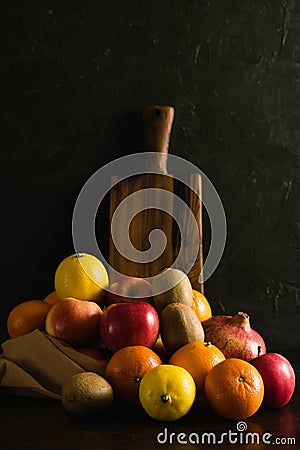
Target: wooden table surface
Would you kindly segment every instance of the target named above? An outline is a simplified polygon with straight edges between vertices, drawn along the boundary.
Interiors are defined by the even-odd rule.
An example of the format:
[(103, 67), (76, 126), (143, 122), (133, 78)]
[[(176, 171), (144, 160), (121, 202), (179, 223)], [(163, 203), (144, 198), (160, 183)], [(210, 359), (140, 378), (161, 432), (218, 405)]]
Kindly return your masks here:
[[(167, 447), (177, 449), (210, 448), (250, 449), (259, 448), (300, 448), (300, 391), (298, 382), (294, 395), (288, 405), (280, 409), (267, 411), (259, 411), (252, 417), (243, 421), (231, 421), (220, 418), (208, 410), (193, 410), (183, 418), (175, 422), (159, 422), (150, 418), (141, 410), (131, 410), (125, 407), (114, 409), (111, 413), (91, 419), (84, 419), (75, 417), (66, 412), (59, 401), (24, 398), (12, 396), (0, 390), (0, 450), (15, 449), (43, 449), (86, 450), (97, 449), (101, 450), (148, 449)], [(293, 365), (298, 381), (300, 369), (300, 354), (286, 354)], [(202, 445), (196, 445), (197, 438)]]

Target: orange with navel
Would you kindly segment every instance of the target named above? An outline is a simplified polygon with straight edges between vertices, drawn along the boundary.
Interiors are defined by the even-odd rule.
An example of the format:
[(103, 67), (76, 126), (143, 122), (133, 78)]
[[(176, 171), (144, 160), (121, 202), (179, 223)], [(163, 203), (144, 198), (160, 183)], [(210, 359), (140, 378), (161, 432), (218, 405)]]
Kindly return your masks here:
[(260, 374), (256, 368), (248, 362), (237, 358), (229, 358), (214, 366), (207, 375), (205, 381), (205, 393), (210, 405), (214, 412), (223, 417), (230, 419), (241, 420), (252, 416), (259, 408), (263, 400), (264, 394), (264, 386), (262, 378)]
[(206, 297), (200, 292), (194, 289), (193, 290), (193, 298), (191, 307), (197, 315), (197, 316), (201, 322), (202, 322), (212, 317), (212, 312), (211, 307)]
[(8, 317), (7, 322), (7, 330), (10, 337), (13, 338), (29, 333), (37, 329), (43, 331), (44, 329), (46, 316), (51, 307), (50, 304), (41, 300), (30, 300), (21, 303), (15, 306), (11, 311)]
[(207, 406), (207, 400), (204, 391), (204, 384), (206, 376), (211, 369), (217, 364), (226, 359), (221, 350), (220, 350), (209, 342), (191, 342), (178, 349), (172, 356), (168, 363), (182, 367), (188, 371), (192, 376), (195, 382), (196, 388), (196, 398), (195, 405), (200, 406)]
[(108, 363), (106, 368), (105, 377), (113, 388), (117, 400), (132, 406), (139, 406), (139, 389), (140, 383), (143, 377), (148, 371), (162, 363), (158, 355), (149, 348), (142, 346), (129, 346), (121, 349), (114, 353)]

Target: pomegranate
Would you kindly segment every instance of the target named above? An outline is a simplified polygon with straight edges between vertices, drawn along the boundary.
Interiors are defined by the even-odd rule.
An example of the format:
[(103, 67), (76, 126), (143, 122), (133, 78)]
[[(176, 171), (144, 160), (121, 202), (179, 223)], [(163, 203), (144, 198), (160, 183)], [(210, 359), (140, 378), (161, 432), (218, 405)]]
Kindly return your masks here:
[(258, 332), (251, 328), (248, 314), (239, 311), (235, 316), (214, 316), (202, 323), (205, 334), (205, 340), (210, 342), (221, 350), (226, 358), (239, 358), (249, 362), (253, 358), (266, 353), (266, 346), (264, 341)]

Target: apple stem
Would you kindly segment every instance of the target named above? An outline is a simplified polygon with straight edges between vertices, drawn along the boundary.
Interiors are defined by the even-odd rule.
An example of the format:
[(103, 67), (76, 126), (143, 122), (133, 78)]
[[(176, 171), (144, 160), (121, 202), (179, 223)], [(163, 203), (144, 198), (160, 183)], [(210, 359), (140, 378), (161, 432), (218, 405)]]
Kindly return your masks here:
[(262, 346), (258, 346), (258, 356), (260, 356), (262, 348), (260, 347)]

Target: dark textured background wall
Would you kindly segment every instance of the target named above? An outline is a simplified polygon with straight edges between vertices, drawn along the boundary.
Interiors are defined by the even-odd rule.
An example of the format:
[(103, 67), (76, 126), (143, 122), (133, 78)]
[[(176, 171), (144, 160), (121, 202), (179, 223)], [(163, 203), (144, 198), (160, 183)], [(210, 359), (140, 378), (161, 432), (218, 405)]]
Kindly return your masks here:
[[(170, 151), (186, 158), (200, 167), (212, 180), (224, 204), (228, 223), (228, 240), (221, 264), (206, 285), (206, 294), (216, 314), (246, 310), (251, 316), (253, 325), (263, 334), (269, 347), (279, 350), (298, 346), (300, 270), (299, 265), (300, 217), (299, 203), (300, 109), (300, 2), (293, 0), (258, 0), (242, 1), (192, 0), (136, 1), (68, 0), (60, 1), (40, 0), (10, 1), (1, 4), (1, 200), (2, 218), (1, 249), (1, 340), (6, 336), (5, 323), (8, 312), (16, 303), (33, 298), (42, 298), (52, 290), (55, 268), (62, 258), (73, 252), (71, 233), (71, 216), (76, 198), (85, 181), (97, 168), (121, 155), (141, 150), (141, 108), (150, 104), (171, 104), (177, 109)], [(206, 222), (205, 236), (209, 236), (209, 227)], [(104, 228), (103, 242), (107, 237)]]

